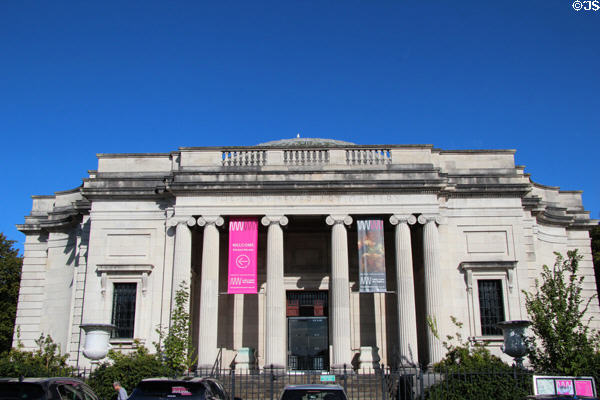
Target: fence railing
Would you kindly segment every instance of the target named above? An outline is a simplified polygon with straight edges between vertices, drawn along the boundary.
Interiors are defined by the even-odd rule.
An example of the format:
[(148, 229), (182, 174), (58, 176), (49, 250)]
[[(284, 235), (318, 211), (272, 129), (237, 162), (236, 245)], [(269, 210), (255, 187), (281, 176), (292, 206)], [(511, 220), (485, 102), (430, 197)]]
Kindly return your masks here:
[[(532, 384), (533, 371), (519, 368), (504, 368), (473, 371), (454, 367), (446, 370), (438, 368), (434, 370), (415, 367), (397, 368), (382, 367), (378, 368), (354, 370), (350, 367), (329, 372), (315, 371), (290, 371), (273, 368), (237, 370), (230, 368), (215, 368), (202, 371), (192, 371), (189, 376), (211, 376), (219, 380), (229, 393), (231, 400), (259, 399), (264, 400), (276, 400), (285, 386), (291, 384), (307, 384), (334, 383), (342, 386), (351, 400), (373, 399), (390, 400), (402, 400), (487, 399), (522, 399), (526, 395), (533, 393)], [(77, 376), (85, 380), (89, 378), (94, 368), (83, 368), (49, 372), (49, 376)]]
[[(489, 398), (511, 398), (498, 396), (500, 391), (505, 392), (513, 386), (513, 393), (519, 393), (518, 400), (524, 395), (532, 393), (531, 388), (533, 372), (524, 369), (478, 371), (474, 372), (455, 370), (429, 370), (418, 368), (409, 368), (393, 369), (381, 367), (377, 369), (355, 371), (350, 368), (329, 373), (317, 371), (289, 371), (267, 368), (260, 370), (234, 370), (228, 369), (217, 371), (214, 377), (220, 380), (229, 392), (231, 399), (252, 399), (277, 400), (285, 385), (302, 384), (336, 383), (343, 387), (349, 399), (355, 400), (368, 399), (395, 400), (440, 400), (451, 398), (449, 393), (472, 393), (472, 386), (484, 386), (488, 388)], [(459, 398), (472, 399), (468, 396)]]

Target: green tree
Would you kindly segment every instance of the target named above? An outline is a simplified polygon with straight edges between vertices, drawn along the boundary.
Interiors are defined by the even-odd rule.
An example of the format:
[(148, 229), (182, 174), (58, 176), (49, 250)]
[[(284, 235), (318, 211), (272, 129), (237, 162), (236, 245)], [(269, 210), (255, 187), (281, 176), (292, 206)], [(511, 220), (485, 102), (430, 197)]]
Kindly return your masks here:
[(598, 378), (599, 357), (598, 352), (600, 341), (598, 333), (590, 329), (586, 313), (593, 297), (586, 299), (582, 295), (583, 276), (578, 276), (579, 263), (582, 257), (575, 250), (567, 252), (566, 260), (561, 254), (556, 253), (556, 260), (552, 269), (544, 264), (540, 282), (537, 278), (535, 284), (535, 292), (525, 292), (527, 310), (532, 323), (531, 328), (534, 336), (527, 339), (528, 349), (528, 356), (535, 370), (541, 373), (557, 373), (576, 376), (593, 373)]
[(592, 252), (596, 283), (597, 293), (600, 294), (600, 225), (596, 225), (590, 232)]
[(157, 332), (159, 335), (159, 342), (154, 342), (157, 352), (157, 356), (161, 358), (166, 364), (171, 369), (178, 372), (189, 371), (192, 369), (196, 361), (194, 354), (191, 332), (191, 324), (189, 311), (189, 292), (186, 283), (182, 282), (175, 296), (175, 306), (172, 313), (171, 324), (168, 331), (158, 328)]
[(12, 343), (17, 304), (19, 291), (22, 262), (22, 257), (19, 256), (18, 250), (13, 247), (15, 241), (7, 239), (5, 235), (0, 232), (0, 353), (4, 353), (10, 350)]

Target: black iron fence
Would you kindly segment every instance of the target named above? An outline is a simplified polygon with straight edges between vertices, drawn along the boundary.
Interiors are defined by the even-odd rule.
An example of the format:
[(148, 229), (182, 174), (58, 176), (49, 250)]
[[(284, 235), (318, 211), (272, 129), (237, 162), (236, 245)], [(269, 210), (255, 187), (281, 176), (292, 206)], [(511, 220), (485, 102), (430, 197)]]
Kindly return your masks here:
[(428, 370), (417, 368), (390, 369), (381, 367), (376, 369), (355, 371), (349, 368), (335, 373), (325, 373), (314, 371), (285, 371), (267, 368), (260, 370), (234, 370), (228, 369), (215, 371), (214, 377), (220, 380), (232, 398), (243, 399), (277, 400), (285, 385), (304, 384), (334, 383), (343, 387), (349, 399), (415, 400), (472, 399), (521, 399), (528, 394), (532, 394), (531, 386), (533, 372), (522, 369), (510, 369), (481, 371), (451, 370)]
[[(277, 400), (285, 385), (304, 384), (334, 383), (343, 387), (349, 399), (355, 400), (370, 399), (393, 400), (472, 400), (487, 399), (504, 400), (523, 399), (526, 395), (533, 394), (532, 381), (533, 371), (519, 368), (508, 368), (472, 371), (455, 367), (449, 369), (393, 368), (383, 367), (356, 371), (349, 368), (329, 373), (317, 371), (288, 371), (270, 368), (243, 370), (213, 368), (205, 371), (196, 371), (190, 374), (194, 376), (211, 376), (218, 379), (229, 393), (232, 399), (244, 400), (248, 399)], [(74, 370), (65, 370), (63, 376), (77, 376), (85, 380), (89, 378), (93, 368)]]

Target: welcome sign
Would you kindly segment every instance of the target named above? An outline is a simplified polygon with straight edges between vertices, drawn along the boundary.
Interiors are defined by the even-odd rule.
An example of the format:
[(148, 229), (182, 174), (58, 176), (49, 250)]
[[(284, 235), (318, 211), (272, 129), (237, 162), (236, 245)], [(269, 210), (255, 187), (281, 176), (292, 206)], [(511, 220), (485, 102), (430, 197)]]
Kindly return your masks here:
[(357, 219), (359, 266), (360, 292), (386, 292), (386, 287), (385, 253), (384, 248), (384, 221), (380, 219)]
[(588, 396), (596, 396), (596, 391), (595, 382), (593, 377), (552, 376), (533, 375), (534, 395), (565, 395)]
[(233, 294), (253, 294), (257, 293), (257, 249), (258, 219), (249, 217), (242, 217), (238, 218), (231, 218), (229, 222), (229, 248), (228, 271), (228, 293)]

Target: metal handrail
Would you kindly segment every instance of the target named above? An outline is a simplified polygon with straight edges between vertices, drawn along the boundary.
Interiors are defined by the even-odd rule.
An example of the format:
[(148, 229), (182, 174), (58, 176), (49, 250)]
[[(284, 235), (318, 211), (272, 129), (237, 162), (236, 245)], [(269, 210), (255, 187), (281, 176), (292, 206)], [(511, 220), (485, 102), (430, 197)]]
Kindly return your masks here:
[(216, 358), (211, 370), (210, 376), (212, 377), (216, 376), (215, 371), (219, 371), (221, 370), (222, 356), (222, 348), (219, 348), (219, 350)]

